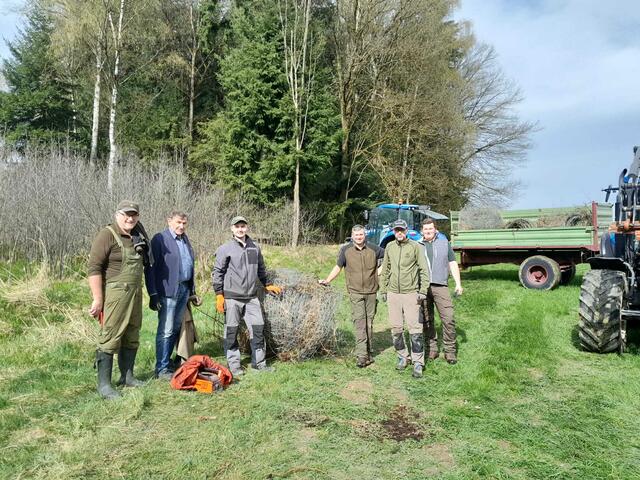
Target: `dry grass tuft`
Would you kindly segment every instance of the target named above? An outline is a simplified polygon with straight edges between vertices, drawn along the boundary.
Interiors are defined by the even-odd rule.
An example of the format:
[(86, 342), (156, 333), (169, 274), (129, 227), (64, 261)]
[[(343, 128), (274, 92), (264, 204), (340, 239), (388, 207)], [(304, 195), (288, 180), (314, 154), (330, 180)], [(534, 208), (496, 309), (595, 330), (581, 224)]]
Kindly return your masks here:
[(48, 308), (50, 305), (45, 293), (51, 284), (49, 265), (45, 262), (42, 262), (36, 275), (31, 277), (27, 277), (23, 279), (11, 281), (4, 281), (0, 280), (0, 295), (6, 301), (13, 304), (31, 305), (32, 306)]

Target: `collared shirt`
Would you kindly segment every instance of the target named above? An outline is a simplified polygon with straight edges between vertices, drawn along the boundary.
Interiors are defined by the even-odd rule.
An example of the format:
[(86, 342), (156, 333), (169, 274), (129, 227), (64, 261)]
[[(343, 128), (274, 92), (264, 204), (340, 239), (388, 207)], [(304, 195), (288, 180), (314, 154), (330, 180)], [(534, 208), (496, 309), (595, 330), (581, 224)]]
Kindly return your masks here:
[(193, 276), (193, 260), (183, 235), (178, 235), (170, 228), (170, 232), (172, 236), (176, 241), (179, 250), (180, 256), (180, 267), (179, 282), (186, 282), (191, 280)]

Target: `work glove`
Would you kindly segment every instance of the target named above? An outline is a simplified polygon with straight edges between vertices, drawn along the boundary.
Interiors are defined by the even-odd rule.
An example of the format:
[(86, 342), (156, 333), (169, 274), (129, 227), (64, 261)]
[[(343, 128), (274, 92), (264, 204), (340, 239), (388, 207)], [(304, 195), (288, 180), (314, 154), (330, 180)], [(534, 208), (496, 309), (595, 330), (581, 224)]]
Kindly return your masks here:
[(277, 296), (281, 295), (282, 291), (282, 288), (274, 285), (269, 285), (265, 287), (265, 290), (269, 293)]
[(162, 305), (160, 301), (159, 295), (155, 294), (150, 296), (149, 301), (149, 308), (154, 311), (158, 311), (160, 310)]
[(386, 303), (387, 301), (387, 294), (385, 293), (381, 293), (380, 296), (381, 300)]
[(418, 303), (421, 303), (427, 300), (427, 295), (422, 293), (418, 293), (417, 296)]
[(216, 297), (216, 310), (220, 313), (224, 313), (225, 311), (224, 299), (224, 295), (222, 294), (217, 294)]
[(191, 304), (197, 307), (200, 307), (202, 304), (202, 300), (199, 296), (195, 295), (191, 295), (188, 300)]

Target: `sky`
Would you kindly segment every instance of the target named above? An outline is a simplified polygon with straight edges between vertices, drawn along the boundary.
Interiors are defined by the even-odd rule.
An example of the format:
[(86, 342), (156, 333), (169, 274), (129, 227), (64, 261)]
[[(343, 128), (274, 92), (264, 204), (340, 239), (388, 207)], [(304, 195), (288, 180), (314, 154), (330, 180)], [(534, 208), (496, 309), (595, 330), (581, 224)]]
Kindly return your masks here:
[(609, 2), (598, 0), (461, 0), (461, 6), (454, 16), (458, 20), (470, 20), (477, 41), (493, 45), (505, 75), (520, 86), (525, 99), (516, 109), (521, 119), (536, 122), (540, 130), (532, 135), (533, 146), (528, 154), (527, 165), (514, 172), (514, 176), (525, 184), (518, 199), (512, 203), (511, 208), (528, 208), (570, 206), (605, 199), (601, 189), (616, 183), (621, 170), (629, 167), (633, 159), (633, 145), (640, 145), (640, 28), (640, 11), (637, 0), (613, 0)]
[[(535, 122), (539, 130), (531, 135), (533, 146), (528, 153), (526, 164), (513, 172), (513, 176), (524, 184), (519, 195), (508, 207), (526, 208), (572, 206), (605, 199), (601, 189), (617, 182), (620, 171), (631, 164), (633, 158), (632, 147), (640, 144), (640, 28), (640, 9), (636, 0), (613, 0), (609, 2), (598, 0), (460, 0), (460, 8), (454, 13), (455, 20), (470, 20), (477, 41), (493, 45), (505, 75), (520, 87), (525, 100), (515, 108), (521, 119)], [(16, 11), (22, 0), (0, 0), (0, 38), (13, 39), (20, 19)], [(0, 44), (0, 58), (9, 55), (4, 41)]]

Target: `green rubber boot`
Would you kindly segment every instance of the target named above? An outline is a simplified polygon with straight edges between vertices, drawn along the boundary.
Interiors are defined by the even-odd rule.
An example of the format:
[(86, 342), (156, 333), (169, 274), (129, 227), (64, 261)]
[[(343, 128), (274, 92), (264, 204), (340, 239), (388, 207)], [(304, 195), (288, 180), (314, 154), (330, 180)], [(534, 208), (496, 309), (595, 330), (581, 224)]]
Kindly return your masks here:
[(98, 381), (97, 391), (104, 399), (111, 400), (118, 398), (121, 396), (119, 392), (114, 389), (111, 384), (111, 378), (113, 363), (113, 354), (106, 353), (98, 350), (96, 353), (96, 361)]
[(141, 387), (145, 383), (135, 378), (133, 373), (133, 369), (137, 352), (137, 349), (132, 349), (120, 348), (118, 356), (118, 363), (121, 374), (121, 376), (117, 384), (127, 387)]

